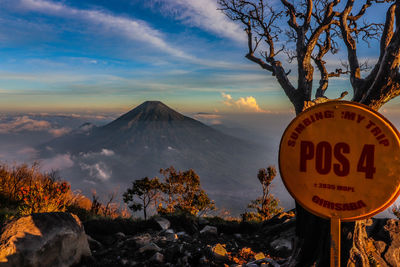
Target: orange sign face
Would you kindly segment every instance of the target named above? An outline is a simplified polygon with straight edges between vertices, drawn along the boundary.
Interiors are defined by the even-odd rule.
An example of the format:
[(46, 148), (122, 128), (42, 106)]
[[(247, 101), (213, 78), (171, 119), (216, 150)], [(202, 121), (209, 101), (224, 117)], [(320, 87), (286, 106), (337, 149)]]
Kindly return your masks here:
[(339, 218), (344, 221), (350, 221), (370, 217), (382, 211), (391, 205), (399, 195), (400, 187), (400, 142), (398, 132), (390, 122), (381, 115), (365, 106), (351, 102), (341, 101), (332, 101), (312, 107), (298, 115), (290, 124), (284, 133), (280, 143), (279, 164), (281, 176), (287, 189), (294, 198), (305, 208), (316, 215), (327, 218)]

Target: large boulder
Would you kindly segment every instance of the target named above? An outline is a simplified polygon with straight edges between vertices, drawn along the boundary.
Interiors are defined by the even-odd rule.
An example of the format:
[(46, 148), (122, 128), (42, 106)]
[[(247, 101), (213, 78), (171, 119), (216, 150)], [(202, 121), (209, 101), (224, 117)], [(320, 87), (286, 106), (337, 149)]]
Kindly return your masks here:
[(56, 213), (39, 213), (22, 217), (13, 221), (6, 225), (3, 232), (0, 237), (0, 266), (23, 266), (40, 267), (50, 266), (59, 267), (70, 266), (79, 262), (82, 256), (91, 256), (91, 253), (86, 235), (83, 227), (77, 216), (67, 213), (58, 212)]

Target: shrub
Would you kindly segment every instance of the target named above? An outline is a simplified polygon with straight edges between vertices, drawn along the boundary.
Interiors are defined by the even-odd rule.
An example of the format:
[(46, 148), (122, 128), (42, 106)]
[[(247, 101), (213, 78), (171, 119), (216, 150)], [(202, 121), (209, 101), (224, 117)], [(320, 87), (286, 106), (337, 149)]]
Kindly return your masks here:
[(0, 165), (0, 207), (14, 207), (18, 210), (18, 214), (23, 215), (30, 214), (36, 212), (42, 212), (65, 211), (67, 205), (69, 205), (73, 200), (74, 196), (70, 189), (70, 185), (66, 181), (61, 181), (56, 172), (45, 173), (40, 171), (39, 164), (35, 162), (31, 167), (25, 164), (17, 166), (9, 167), (6, 165)]
[(73, 202), (67, 207), (67, 211), (75, 214), (83, 221), (94, 219), (103, 218), (111, 219), (122, 218), (127, 218), (132, 217), (125, 208), (120, 209), (120, 203), (114, 202), (116, 195), (115, 191), (107, 196), (105, 204), (101, 202), (96, 192), (94, 190), (92, 193), (92, 201), (85, 196), (80, 194), (76, 194)]
[(283, 209), (279, 207), (279, 200), (272, 195), (270, 191), (271, 184), (277, 173), (275, 167), (270, 166), (266, 169), (260, 169), (258, 173), (257, 177), (261, 184), (262, 184), (263, 192), (262, 196), (251, 202), (247, 207), (255, 211), (247, 212), (241, 215), (244, 221), (258, 221), (267, 220), (271, 218), (275, 215), (283, 211)]
[(71, 199), (70, 185), (66, 182), (57, 182), (53, 180), (46, 177), (41, 178), (43, 179), (33, 181), (33, 183), (29, 186), (22, 186), (19, 190), (17, 196), (18, 200), (22, 203), (19, 207), (22, 215), (25, 215), (33, 213), (46, 212), (65, 211), (67, 205), (70, 203)]
[(104, 216), (110, 218), (125, 217), (129, 217), (128, 211), (119, 209), (119, 205), (113, 202), (115, 194), (110, 195), (105, 205), (100, 202), (95, 194), (92, 201), (78, 192), (72, 192), (69, 183), (61, 179), (56, 172), (41, 172), (40, 167), (38, 163), (34, 163), (30, 166), (25, 164), (10, 166), (0, 163), (0, 223), (6, 219), (13, 216), (27, 215), (32, 213), (65, 211), (75, 213), (82, 220), (87, 220), (94, 217)]

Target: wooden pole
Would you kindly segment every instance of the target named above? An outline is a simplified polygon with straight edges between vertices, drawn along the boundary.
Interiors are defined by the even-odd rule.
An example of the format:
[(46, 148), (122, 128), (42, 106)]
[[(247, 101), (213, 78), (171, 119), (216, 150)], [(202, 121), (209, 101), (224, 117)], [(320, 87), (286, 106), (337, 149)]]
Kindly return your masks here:
[(340, 218), (336, 217), (332, 217), (331, 220), (331, 244), (330, 248), (331, 254), (330, 267), (340, 267), (340, 251), (341, 229)]

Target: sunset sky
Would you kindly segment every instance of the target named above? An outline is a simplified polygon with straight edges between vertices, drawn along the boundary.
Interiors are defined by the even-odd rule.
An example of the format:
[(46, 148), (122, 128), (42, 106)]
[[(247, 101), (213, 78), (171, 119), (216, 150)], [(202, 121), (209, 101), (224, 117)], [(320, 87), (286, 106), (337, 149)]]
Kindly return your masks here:
[[(84, 0), (65, 0), (61, 1), (39, 0), (0, 0), (0, 111), (34, 112), (39, 111), (125, 111), (147, 100), (160, 100), (181, 112), (286, 112), (292, 107), (272, 76), (244, 58), (246, 51), (246, 37), (241, 25), (231, 22), (217, 8), (216, 0)], [(351, 91), (346, 76), (332, 81), (328, 97), (338, 97), (343, 90)], [(370, 48), (365, 44), (360, 45), (360, 56), (373, 62), (377, 56), (377, 43), (372, 42)], [(383, 20), (385, 9), (376, 9), (366, 18)], [(333, 68), (337, 66), (341, 59), (345, 59), (344, 54), (340, 53), (337, 57), (330, 56), (328, 64)], [(397, 109), (399, 101), (395, 100), (386, 108)], [(296, 67), (285, 63), (295, 76)]]

